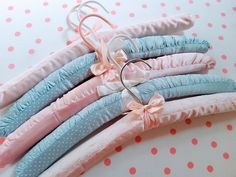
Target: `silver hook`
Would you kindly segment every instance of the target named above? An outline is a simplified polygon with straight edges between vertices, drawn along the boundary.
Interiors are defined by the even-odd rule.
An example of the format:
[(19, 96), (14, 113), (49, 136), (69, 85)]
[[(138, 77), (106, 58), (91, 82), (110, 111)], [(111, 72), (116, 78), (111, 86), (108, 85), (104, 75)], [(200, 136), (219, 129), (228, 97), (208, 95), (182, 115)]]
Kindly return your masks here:
[(66, 18), (67, 24), (67, 25), (73, 29), (74, 31), (76, 29), (77, 25), (73, 22), (72, 21), (70, 18), (71, 14), (76, 11), (76, 9), (81, 5), (79, 4), (75, 6), (69, 11), (69, 12)]
[(127, 90), (132, 97), (138, 102), (142, 104), (143, 104), (141, 100), (126, 86), (123, 80), (123, 73), (124, 69), (128, 64), (133, 63), (139, 61), (145, 63), (150, 69), (152, 68), (148, 63), (141, 59), (134, 59), (132, 60), (131, 60), (125, 63), (125, 64), (122, 68), (120, 72), (120, 80), (124, 88), (127, 89)]
[(123, 34), (119, 34), (115, 36), (110, 40), (109, 41), (107, 44), (108, 50), (108, 61), (110, 61), (111, 60), (118, 69), (121, 70), (121, 67), (117, 62), (113, 55), (111, 55), (111, 50), (112, 44), (113, 44), (115, 40), (122, 38), (127, 39), (129, 42), (130, 40), (130, 42), (132, 46), (136, 51), (137, 52), (139, 52), (139, 48), (138, 48), (136, 43), (132, 38), (127, 35)]

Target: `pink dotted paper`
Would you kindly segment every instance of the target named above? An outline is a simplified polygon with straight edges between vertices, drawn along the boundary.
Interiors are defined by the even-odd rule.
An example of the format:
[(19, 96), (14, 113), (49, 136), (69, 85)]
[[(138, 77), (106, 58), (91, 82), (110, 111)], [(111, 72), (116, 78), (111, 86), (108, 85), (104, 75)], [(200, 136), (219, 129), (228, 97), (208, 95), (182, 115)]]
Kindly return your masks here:
[[(127, 177), (131, 176), (140, 177), (183, 177), (187, 176), (196, 177), (202, 176), (203, 177), (236, 177), (236, 171), (235, 167), (236, 159), (236, 112), (199, 118), (192, 120), (188, 119), (184, 122), (178, 123), (170, 126), (152, 130), (144, 134), (135, 137), (132, 142), (116, 148), (113, 154), (108, 157), (84, 174), (85, 177)], [(45, 56), (67, 45), (74, 34), (67, 27), (65, 18), (70, 9), (77, 4), (81, 0), (39, 0), (35, 1), (23, 0), (0, 1), (0, 86), (15, 76), (37, 63)], [(211, 44), (211, 48), (208, 53), (217, 60), (217, 66), (211, 73), (223, 75), (232, 78), (236, 80), (236, 56), (235, 51), (236, 41), (236, 0), (180, 0), (176, 1), (170, 0), (99, 0), (110, 12), (110, 14), (103, 13), (107, 18), (115, 23), (119, 27), (146, 21), (150, 21), (160, 17), (165, 17), (177, 14), (190, 13), (194, 15), (196, 22), (194, 27), (185, 33), (188, 35), (193, 36), (208, 40)], [(0, 177), (10, 177), (14, 168), (11, 167), (0, 171)], [(0, 138), (0, 145), (2, 141)]]

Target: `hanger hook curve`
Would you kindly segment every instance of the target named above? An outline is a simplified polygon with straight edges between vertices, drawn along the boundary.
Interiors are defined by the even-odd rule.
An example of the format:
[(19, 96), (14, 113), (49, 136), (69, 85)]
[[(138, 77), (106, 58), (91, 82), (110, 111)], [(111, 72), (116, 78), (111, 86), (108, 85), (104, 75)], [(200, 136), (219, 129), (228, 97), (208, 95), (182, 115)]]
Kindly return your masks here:
[(127, 89), (127, 90), (132, 97), (138, 102), (142, 104), (143, 104), (142, 101), (143, 100), (141, 100), (127, 87), (124, 82), (123, 77), (123, 72), (126, 66), (131, 63), (138, 62), (142, 62), (147, 65), (150, 69), (152, 68), (148, 63), (141, 59), (135, 59), (131, 60), (125, 63), (125, 64), (122, 68), (120, 72), (120, 80), (124, 88)]

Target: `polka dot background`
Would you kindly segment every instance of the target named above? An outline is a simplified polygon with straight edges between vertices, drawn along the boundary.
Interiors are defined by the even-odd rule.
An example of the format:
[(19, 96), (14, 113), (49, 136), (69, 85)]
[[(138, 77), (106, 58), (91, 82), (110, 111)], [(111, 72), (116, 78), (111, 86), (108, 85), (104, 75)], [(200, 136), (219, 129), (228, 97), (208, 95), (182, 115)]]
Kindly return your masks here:
[[(206, 177), (220, 177), (224, 176), (229, 177), (236, 177), (236, 171), (235, 167), (236, 159), (236, 113), (225, 114), (203, 117), (192, 120), (188, 119), (183, 122), (168, 126), (152, 130), (136, 137), (129, 143), (118, 147), (114, 149), (114, 153), (87, 172), (82, 175), (88, 177), (94, 176), (99, 177), (127, 177), (132, 176), (141, 177), (145, 176), (150, 177), (170, 177), (181, 177), (186, 176), (197, 177), (201, 176)], [(66, 24), (65, 18), (69, 10), (81, 0), (39, 0), (35, 1), (21, 0), (0, 1), (0, 86), (15, 76), (19, 74), (40, 61), (43, 57), (69, 44), (70, 40), (73, 35), (68, 28)], [(223, 75), (235, 79), (236, 71), (236, 56), (235, 51), (236, 41), (236, 0), (155, 0), (99, 0), (109, 9), (110, 13), (104, 15), (119, 27), (132, 24), (153, 20), (159, 17), (167, 17), (175, 14), (190, 13), (194, 15), (196, 22), (194, 27), (185, 33), (188, 35), (195, 36), (208, 40), (211, 44), (211, 48), (208, 53), (217, 60), (217, 66), (212, 73)], [(6, 177), (11, 176), (12, 167), (0, 171), (0, 177)], [(0, 138), (0, 144), (4, 141)]]

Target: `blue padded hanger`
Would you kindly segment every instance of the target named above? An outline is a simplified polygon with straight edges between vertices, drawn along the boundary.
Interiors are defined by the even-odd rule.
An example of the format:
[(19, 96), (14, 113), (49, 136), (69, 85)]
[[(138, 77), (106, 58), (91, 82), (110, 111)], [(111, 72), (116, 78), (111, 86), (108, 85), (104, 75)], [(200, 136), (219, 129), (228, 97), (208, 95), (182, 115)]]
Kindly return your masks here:
[[(16, 168), (15, 177), (36, 177), (46, 169), (77, 143), (79, 142), (88, 135), (107, 122), (118, 116), (124, 112), (127, 111), (124, 105), (124, 100), (130, 98), (130, 95), (122, 95), (122, 92), (118, 92), (107, 96), (91, 104), (69, 119), (57, 128), (50, 134), (47, 136), (36, 145), (21, 159)], [(222, 92), (236, 92), (236, 84), (233, 80), (222, 77), (221, 76), (193, 74), (194, 75), (182, 75), (166, 77), (151, 80), (147, 82), (134, 87), (136, 91), (136, 95), (141, 99), (144, 104), (147, 104), (150, 98), (157, 93), (161, 94), (166, 100), (170, 99), (196, 95), (217, 93)]]
[[(92, 75), (90, 71), (90, 66), (98, 61), (95, 53), (91, 53), (80, 57), (67, 64), (63, 67), (57, 70), (51, 74), (46, 78), (40, 82), (17, 101), (13, 104), (0, 121), (0, 136), (7, 136), (32, 116), (51, 103), (68, 91)], [(146, 58), (170, 54), (178, 53), (191, 52), (195, 52), (204, 53), (208, 51), (209, 45), (207, 41), (194, 38), (188, 38), (184, 36), (151, 36), (147, 37), (135, 39), (135, 41), (139, 50), (138, 54), (129, 42), (127, 42), (124, 48), (130, 59), (137, 58)]]

